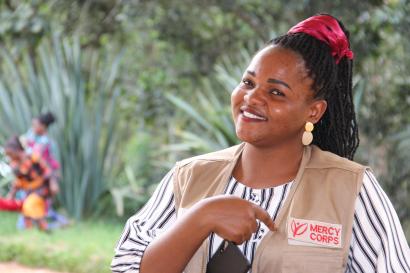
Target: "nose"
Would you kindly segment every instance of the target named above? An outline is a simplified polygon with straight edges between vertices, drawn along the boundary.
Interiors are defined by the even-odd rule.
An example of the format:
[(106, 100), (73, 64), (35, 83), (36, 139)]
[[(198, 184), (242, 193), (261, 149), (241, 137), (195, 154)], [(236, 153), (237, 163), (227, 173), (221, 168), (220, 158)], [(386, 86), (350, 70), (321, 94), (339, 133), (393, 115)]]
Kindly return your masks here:
[(249, 105), (259, 105), (263, 104), (263, 97), (261, 93), (261, 90), (257, 88), (254, 88), (250, 90), (247, 90), (244, 96), (244, 101)]

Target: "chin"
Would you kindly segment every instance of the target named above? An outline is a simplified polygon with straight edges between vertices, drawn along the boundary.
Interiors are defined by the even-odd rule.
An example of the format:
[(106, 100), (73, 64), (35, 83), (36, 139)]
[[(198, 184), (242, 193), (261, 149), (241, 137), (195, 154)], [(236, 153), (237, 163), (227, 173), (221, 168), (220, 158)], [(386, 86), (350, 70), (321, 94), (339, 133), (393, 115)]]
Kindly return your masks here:
[(246, 142), (251, 144), (255, 144), (255, 145), (259, 143), (263, 142), (261, 136), (258, 135), (254, 133), (252, 133), (248, 131), (245, 132), (241, 131), (236, 131), (237, 138), (242, 142)]

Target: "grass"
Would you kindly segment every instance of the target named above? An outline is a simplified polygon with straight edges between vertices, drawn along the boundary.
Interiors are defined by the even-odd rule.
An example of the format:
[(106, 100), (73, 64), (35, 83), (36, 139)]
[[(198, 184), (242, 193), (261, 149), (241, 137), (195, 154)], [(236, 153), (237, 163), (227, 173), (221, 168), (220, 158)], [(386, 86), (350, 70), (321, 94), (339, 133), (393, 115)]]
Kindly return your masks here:
[(17, 213), (0, 212), (0, 261), (14, 261), (28, 266), (41, 267), (72, 273), (101, 273), (110, 272), (109, 267), (113, 253), (113, 249), (121, 233), (122, 229), (123, 223), (114, 223), (106, 221), (87, 221), (75, 224), (64, 229), (53, 231), (50, 235), (35, 229), (21, 231), (16, 229)]

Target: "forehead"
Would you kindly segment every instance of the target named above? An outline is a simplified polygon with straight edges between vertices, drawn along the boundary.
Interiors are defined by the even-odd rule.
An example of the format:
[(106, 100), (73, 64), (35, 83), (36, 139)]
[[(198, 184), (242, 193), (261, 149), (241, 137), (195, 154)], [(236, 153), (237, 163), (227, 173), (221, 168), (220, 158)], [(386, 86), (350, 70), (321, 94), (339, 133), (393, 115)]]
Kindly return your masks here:
[(299, 82), (304, 80), (308, 76), (305, 66), (303, 58), (296, 53), (291, 50), (277, 46), (272, 45), (266, 47), (257, 53), (253, 58), (247, 69), (249, 71), (255, 72), (256, 76), (269, 77), (275, 77), (282, 80), (286, 80), (290, 82)]
[(32, 125), (37, 126), (42, 126), (43, 125), (38, 118), (34, 118), (32, 121)]

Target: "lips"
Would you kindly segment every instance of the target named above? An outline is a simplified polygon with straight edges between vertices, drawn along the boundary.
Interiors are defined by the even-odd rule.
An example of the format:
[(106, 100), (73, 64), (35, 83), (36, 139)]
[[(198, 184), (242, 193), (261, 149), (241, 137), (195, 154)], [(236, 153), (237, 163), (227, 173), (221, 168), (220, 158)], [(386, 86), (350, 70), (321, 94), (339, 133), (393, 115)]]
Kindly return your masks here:
[(253, 109), (251, 109), (247, 107), (242, 107), (241, 106), (240, 111), (243, 117), (249, 120), (260, 121), (267, 121), (267, 118), (257, 111)]

